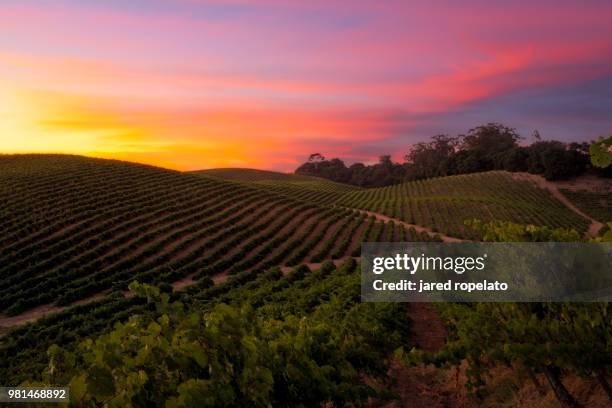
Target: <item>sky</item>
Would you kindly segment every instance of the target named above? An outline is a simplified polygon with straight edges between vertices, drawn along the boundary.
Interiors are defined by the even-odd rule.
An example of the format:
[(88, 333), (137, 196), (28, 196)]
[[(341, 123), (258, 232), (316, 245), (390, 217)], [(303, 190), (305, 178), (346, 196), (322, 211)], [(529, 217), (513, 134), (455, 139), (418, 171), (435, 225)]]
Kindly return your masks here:
[(612, 1), (533, 0), (525, 1), (455, 0), (303, 0), (1, 0), (0, 5), (0, 153), (61, 152), (136, 161), (182, 170), (222, 167), (249, 167), (291, 171), (315, 152), (349, 162), (371, 162), (384, 153), (399, 161), (413, 144), (440, 133), (459, 134), (486, 122), (499, 122), (516, 128), (528, 141), (536, 128), (543, 138), (570, 141), (592, 140), (612, 133)]

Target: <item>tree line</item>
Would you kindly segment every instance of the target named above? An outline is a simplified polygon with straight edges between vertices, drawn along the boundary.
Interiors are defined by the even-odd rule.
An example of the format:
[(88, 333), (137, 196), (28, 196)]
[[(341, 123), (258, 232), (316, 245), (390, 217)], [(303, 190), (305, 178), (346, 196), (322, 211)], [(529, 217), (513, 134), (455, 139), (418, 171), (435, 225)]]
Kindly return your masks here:
[(537, 131), (533, 132), (534, 141), (529, 145), (520, 145), (523, 138), (515, 129), (499, 123), (489, 123), (469, 130), (465, 135), (452, 136), (444, 134), (433, 136), (430, 141), (415, 144), (405, 156), (403, 163), (392, 162), (390, 155), (381, 155), (377, 164), (369, 165), (357, 163), (348, 166), (338, 158), (327, 159), (319, 153), (311, 154), (307, 162), (296, 168), (295, 174), (315, 176), (364, 187), (378, 187), (426, 178), (496, 170), (505, 170), (515, 172), (527, 172), (544, 176), (548, 180), (568, 179), (588, 171), (603, 177), (612, 177), (612, 170), (593, 167), (590, 163), (590, 149), (596, 142), (566, 143), (554, 140), (543, 140)]

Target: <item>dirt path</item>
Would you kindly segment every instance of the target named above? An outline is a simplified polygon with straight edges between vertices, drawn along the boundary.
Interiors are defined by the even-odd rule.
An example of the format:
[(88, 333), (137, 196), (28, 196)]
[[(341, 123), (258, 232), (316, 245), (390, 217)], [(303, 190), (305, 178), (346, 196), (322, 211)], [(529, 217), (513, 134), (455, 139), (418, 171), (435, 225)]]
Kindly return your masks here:
[(368, 405), (372, 408), (439, 408), (458, 407), (479, 406), (477, 405), (467, 405), (463, 394), (463, 384), (459, 384), (453, 377), (449, 370), (441, 369), (431, 365), (422, 365), (411, 367), (406, 367), (399, 361), (395, 359), (391, 362), (388, 375), (392, 380), (391, 390), (398, 396), (397, 400), (374, 403)]
[[(461, 393), (457, 392), (458, 384), (449, 381), (446, 374), (441, 374), (440, 370), (432, 366), (422, 366), (407, 367), (394, 358), (389, 371), (389, 378), (393, 379), (392, 390), (399, 396), (398, 400), (389, 402), (373, 401), (368, 405), (372, 407), (398, 408), (405, 407), (426, 408), (437, 407), (464, 406)], [(432, 353), (441, 350), (444, 346), (446, 338), (446, 330), (438, 314), (430, 303), (409, 303), (407, 313), (412, 323), (410, 342), (413, 346)], [(376, 220), (386, 222), (391, 221), (409, 228), (413, 228), (420, 233), (424, 232), (431, 236), (437, 235), (445, 242), (454, 243), (467, 241), (439, 233), (425, 227), (408, 223), (386, 215), (366, 210), (358, 210), (370, 216), (374, 216)]]
[(419, 233), (424, 232), (433, 237), (433, 236), (437, 235), (441, 238), (443, 242), (455, 243), (456, 242), (468, 242), (465, 240), (453, 237), (437, 232), (436, 232), (429, 228), (414, 224), (411, 224), (392, 217), (387, 216), (383, 214), (378, 213), (366, 210), (354, 209), (369, 216), (374, 216), (376, 220), (386, 222), (391, 221), (404, 226), (408, 228), (413, 228)]
[(227, 280), (229, 276), (230, 276), (228, 271), (225, 271), (214, 276), (212, 279), (215, 285), (223, 283)]
[[(390, 402), (372, 400), (369, 404), (370, 407), (398, 408), (409, 407), (421, 407), (425, 408), (436, 407), (464, 406), (462, 394), (456, 390), (461, 386), (455, 381), (449, 381), (447, 373), (442, 373), (437, 367), (420, 365), (412, 367), (407, 367), (397, 360), (393, 359), (388, 374), (393, 381), (392, 389), (400, 398)], [(430, 303), (409, 303), (407, 313), (411, 321), (411, 331), (410, 344), (425, 351), (434, 352), (441, 350), (444, 346), (446, 338), (446, 330), (438, 314)], [(306, 263), (311, 270), (319, 269), (323, 263)], [(285, 275), (292, 271), (295, 267), (282, 266), (281, 271)], [(342, 265), (348, 258), (343, 258), (333, 261), (336, 266)], [(355, 258), (358, 262), (361, 258)]]
[[(380, 407), (391, 408), (410, 407), (420, 408), (462, 406), (461, 392), (456, 392), (460, 386), (453, 381), (449, 381), (448, 373), (435, 367), (422, 365), (407, 367), (395, 358), (391, 363), (388, 375), (392, 380), (391, 389), (399, 396), (396, 401), (373, 403), (371, 407)], [(435, 309), (429, 303), (409, 303), (407, 313), (411, 321), (411, 328), (410, 345), (429, 352), (435, 352), (440, 350), (444, 347), (446, 336), (446, 330)]]
[(591, 223), (586, 233), (587, 237), (595, 237), (600, 230), (604, 225), (600, 222), (592, 218), (581, 210), (559, 191), (558, 185), (545, 179), (541, 176), (522, 172), (510, 173), (515, 179), (531, 181), (539, 187), (550, 191), (552, 195), (562, 203), (569, 209), (584, 218), (588, 219)]
[[(41, 305), (26, 311), (16, 316), (8, 316), (4, 314), (0, 314), (0, 333), (7, 329), (25, 324), (39, 319), (51, 314), (59, 313), (71, 307), (91, 303), (102, 299), (112, 292), (108, 289), (74, 302), (66, 306), (56, 306), (52, 304)], [(191, 274), (181, 279), (171, 283), (173, 290), (179, 291), (198, 282), (193, 279), (196, 274)], [(223, 272), (212, 277), (213, 283), (218, 284), (223, 283), (229, 277), (229, 273)], [(125, 298), (130, 298), (134, 296), (130, 291), (126, 290), (122, 292)]]
[(584, 191), (598, 193), (612, 193), (612, 183), (610, 183), (609, 179), (602, 178), (594, 175), (582, 175), (572, 179), (556, 181), (553, 184), (559, 189), (565, 189), (573, 191)]
[(177, 291), (192, 285), (197, 282), (192, 278), (196, 275), (195, 274), (191, 274), (178, 281), (172, 283), (171, 286), (172, 286), (174, 291)]
[(411, 343), (415, 346), (426, 351), (433, 352), (439, 351), (444, 345), (446, 337), (446, 330), (436, 311), (430, 303), (410, 303), (408, 313), (411, 320)]
[(41, 305), (26, 311), (16, 316), (9, 316), (2, 314), (0, 316), (0, 329), (4, 328), (8, 328), (21, 325), (38, 319), (50, 314), (58, 313), (72, 306), (80, 305), (90, 303), (104, 298), (111, 290), (105, 290), (91, 296), (77, 301), (68, 306), (54, 306), (53, 304)]

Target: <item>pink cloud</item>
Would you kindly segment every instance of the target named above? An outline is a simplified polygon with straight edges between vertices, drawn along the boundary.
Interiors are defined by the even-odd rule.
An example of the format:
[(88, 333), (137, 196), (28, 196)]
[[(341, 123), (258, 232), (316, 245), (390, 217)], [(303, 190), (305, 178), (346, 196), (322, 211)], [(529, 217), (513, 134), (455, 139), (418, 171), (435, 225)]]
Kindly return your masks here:
[[(441, 113), (456, 111), (471, 103), (529, 89), (545, 89), (584, 82), (612, 74), (612, 5), (603, 2), (587, 6), (580, 2), (516, 2), (504, 4), (482, 1), (313, 1), (269, 0), (261, 2), (252, 0), (166, 0), (161, 11), (152, 6), (145, 11), (121, 5), (81, 3), (52, 7), (42, 2), (34, 6), (14, 2), (0, 8), (0, 79), (24, 90), (79, 95), (103, 110), (111, 110), (132, 126), (154, 129), (151, 134), (183, 143), (231, 140), (254, 136), (280, 162), (293, 149), (295, 158), (328, 138), (330, 151), (361, 158), (371, 142), (377, 147), (400, 134), (409, 134), (413, 128)], [(338, 141), (362, 144), (362, 150), (341, 146)]]

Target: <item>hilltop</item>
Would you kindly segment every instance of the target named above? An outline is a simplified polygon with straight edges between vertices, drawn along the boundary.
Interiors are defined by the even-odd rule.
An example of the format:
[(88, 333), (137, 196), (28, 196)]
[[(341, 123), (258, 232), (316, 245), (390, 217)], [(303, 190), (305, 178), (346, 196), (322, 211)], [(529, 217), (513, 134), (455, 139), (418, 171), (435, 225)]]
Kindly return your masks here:
[(265, 181), (274, 180), (292, 182), (315, 181), (326, 181), (328, 180), (316, 177), (300, 175), (291, 173), (285, 173), (267, 170), (244, 168), (217, 168), (211, 169), (190, 171), (189, 173), (217, 177), (228, 180), (241, 181)]

